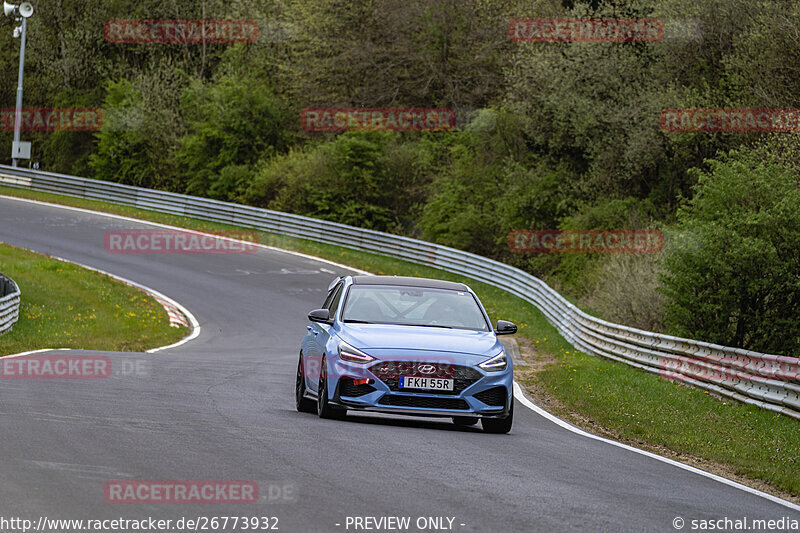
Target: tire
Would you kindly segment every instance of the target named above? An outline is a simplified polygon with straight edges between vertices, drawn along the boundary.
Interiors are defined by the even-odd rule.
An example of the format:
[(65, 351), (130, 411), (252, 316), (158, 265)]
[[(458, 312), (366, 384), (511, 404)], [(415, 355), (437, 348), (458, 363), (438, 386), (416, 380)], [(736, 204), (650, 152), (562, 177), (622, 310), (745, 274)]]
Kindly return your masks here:
[(479, 421), (478, 417), (461, 416), (452, 417), (453, 423), (457, 426), (466, 427), (475, 425)]
[(325, 358), (323, 358), (321, 364), (319, 380), (317, 403), (316, 410), (319, 417), (326, 419), (341, 419), (345, 417), (346, 413), (346, 409), (336, 406), (329, 405), (328, 397), (327, 374), (327, 366)]
[(298, 364), (296, 384), (296, 408), (298, 412), (307, 413), (316, 413), (317, 409), (316, 402), (304, 396), (306, 389), (304, 375), (304, 365), (301, 351), (301, 353)]
[(503, 418), (483, 418), (481, 421), (484, 432), (495, 434), (504, 434), (510, 432), (513, 422), (513, 418), (514, 402), (512, 398), (509, 414)]

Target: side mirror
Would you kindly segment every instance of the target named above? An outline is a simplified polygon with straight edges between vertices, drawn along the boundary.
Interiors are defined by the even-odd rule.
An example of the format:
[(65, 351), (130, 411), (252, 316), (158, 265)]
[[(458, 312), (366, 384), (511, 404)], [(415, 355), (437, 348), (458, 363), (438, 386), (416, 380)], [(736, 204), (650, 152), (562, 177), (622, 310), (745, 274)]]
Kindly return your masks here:
[(328, 309), (317, 309), (312, 311), (308, 315), (308, 319), (313, 322), (317, 322), (321, 323), (332, 324), (330, 313)]
[(513, 323), (509, 321), (502, 320), (498, 320), (495, 331), (496, 335), (506, 335), (515, 334), (517, 331), (517, 326)]

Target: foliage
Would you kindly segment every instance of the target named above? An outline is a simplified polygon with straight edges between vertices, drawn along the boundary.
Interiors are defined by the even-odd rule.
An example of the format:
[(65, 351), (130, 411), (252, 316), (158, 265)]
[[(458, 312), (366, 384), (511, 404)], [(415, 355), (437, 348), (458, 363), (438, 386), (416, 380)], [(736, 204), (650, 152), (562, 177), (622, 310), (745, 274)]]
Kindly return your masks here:
[(89, 156), (89, 165), (95, 177), (130, 185), (149, 187), (156, 187), (159, 174), (159, 156), (154, 140), (146, 135), (141, 123), (145, 119), (141, 93), (127, 79), (116, 82), (109, 82), (106, 87), (107, 94), (104, 103), (105, 112), (102, 130), (96, 134), (97, 142), (97, 152)]
[(225, 79), (207, 86), (195, 81), (185, 92), (183, 104), (184, 116), (188, 121), (190, 132), (180, 140), (175, 157), (187, 193), (225, 200), (235, 199), (248, 180), (244, 169), (233, 170), (229, 167), (252, 165), (262, 158), (269, 159), (273, 154), (286, 150), (288, 143), (288, 135), (284, 127), (285, 116), (280, 104), (274, 96), (257, 82)]
[(255, 179), (242, 198), (249, 203), (274, 209), (312, 215), (325, 219), (380, 230), (397, 230), (405, 224), (404, 215), (415, 210), (425, 191), (423, 185), (428, 175), (431, 157), (427, 141), (404, 143), (391, 133), (354, 133), (343, 135), (328, 143), (316, 145), (305, 150), (294, 150), (267, 163), (259, 170)]
[[(799, 169), (800, 143), (798, 134), (668, 133), (658, 128), (661, 109), (688, 107), (799, 107), (800, 3), (762, 0), (567, 0), (548, 2), (507, 0), (202, 0), (198, 2), (107, 0), (57, 0), (57, 9), (41, 9), (30, 19), (24, 102), (26, 107), (99, 107), (104, 111), (104, 127), (100, 132), (23, 132), (44, 169), (245, 203), (423, 238), (496, 258), (542, 276), (577, 300), (600, 302), (605, 317), (617, 316), (611, 294), (600, 289), (641, 273), (645, 278), (631, 298), (652, 302), (654, 264), (618, 265), (611, 260), (580, 254), (519, 255), (508, 250), (507, 237), (512, 229), (671, 227), (681, 198), (691, 198), (697, 182), (720, 153), (739, 150), (770, 168)], [(299, 131), (299, 111), (311, 107), (449, 107), (458, 113), (458, 129), (450, 132), (406, 133), (357, 132), (321, 134)], [(528, 17), (640, 17), (661, 19), (665, 24), (664, 39), (648, 43), (525, 43), (509, 39), (508, 21)], [(250, 19), (258, 21), (261, 36), (256, 42), (146, 45), (107, 42), (102, 29), (108, 19)], [(0, 19), (0, 46), (15, 53), (0, 55), (0, 108), (14, 105), (18, 45), (5, 18)], [(673, 334), (687, 331), (675, 314), (683, 303), (665, 298), (672, 317), (665, 323)], [(731, 342), (749, 342), (744, 335), (727, 335), (723, 322), (714, 322), (697, 331), (713, 330)], [(692, 284), (700, 274), (688, 268), (672, 271), (676, 283)], [(774, 270), (772, 281), (792, 282), (791, 274)], [(660, 323), (659, 313), (648, 308), (646, 323)], [(1, 131), (0, 146), (10, 145), (11, 131)], [(745, 273), (735, 282), (760, 282)]]
[(693, 171), (698, 181), (694, 196), (678, 211), (678, 224), (665, 258), (664, 292), (669, 297), (664, 318), (672, 330), (681, 335), (764, 352), (794, 354), (800, 347), (800, 192), (800, 173), (778, 165), (765, 163), (746, 152), (733, 152), (708, 162), (710, 171)]

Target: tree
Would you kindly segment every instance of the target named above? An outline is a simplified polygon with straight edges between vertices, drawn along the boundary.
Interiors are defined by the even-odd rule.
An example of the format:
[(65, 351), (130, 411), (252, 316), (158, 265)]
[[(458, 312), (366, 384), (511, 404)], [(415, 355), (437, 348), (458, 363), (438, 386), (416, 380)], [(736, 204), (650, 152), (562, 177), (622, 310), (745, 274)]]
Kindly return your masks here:
[(383, 106), (438, 106), (464, 108), (484, 107), (500, 96), (503, 82), (502, 71), (513, 45), (507, 35), (506, 24), (519, 0), (356, 0), (348, 2), (337, 0), (294, 0), (288, 2), (284, 15), (294, 22), (298, 33), (287, 44), (288, 56), (282, 78), (292, 101), (303, 102), (301, 107), (323, 105), (378, 107)]
[(223, 79), (206, 85), (196, 82), (185, 92), (183, 105), (185, 118), (189, 123), (190, 133), (181, 139), (176, 155), (176, 161), (180, 168), (187, 193), (227, 200), (235, 199), (246, 187), (248, 179), (241, 171), (228, 171), (221, 180), (223, 169), (234, 166), (253, 165), (260, 159), (268, 159), (277, 153), (285, 151), (289, 142), (289, 136), (286, 131), (286, 118), (280, 103), (269, 89), (256, 80), (241, 81), (232, 79)]
[(693, 170), (698, 181), (694, 197), (679, 209), (677, 230), (668, 241), (664, 263), (666, 271), (662, 278), (664, 294), (669, 298), (665, 314), (666, 325), (674, 334), (757, 351), (793, 355), (800, 349), (800, 173), (768, 161), (761, 161), (750, 152), (733, 152), (708, 162), (709, 171)]
[(163, 156), (158, 150), (152, 137), (148, 136), (142, 126), (145, 118), (141, 94), (130, 81), (124, 80), (106, 83), (107, 94), (104, 103), (105, 111), (102, 129), (95, 136), (97, 140), (97, 152), (89, 156), (89, 165), (96, 178), (131, 185), (147, 187), (156, 187), (162, 184)]

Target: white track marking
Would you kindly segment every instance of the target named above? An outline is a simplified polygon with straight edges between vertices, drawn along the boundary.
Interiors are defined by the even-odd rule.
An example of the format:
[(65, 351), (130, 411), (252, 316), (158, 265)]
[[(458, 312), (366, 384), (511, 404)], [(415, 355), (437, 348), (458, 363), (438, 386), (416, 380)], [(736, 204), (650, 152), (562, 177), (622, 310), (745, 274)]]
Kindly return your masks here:
[[(573, 433), (636, 453), (682, 469), (763, 498), (793, 510), (800, 511), (800, 506), (791, 502), (734, 481), (668, 458), (615, 441), (589, 433), (576, 427), (548, 412), (536, 405), (526, 397), (518, 383), (514, 381), (514, 397), (524, 406), (544, 418)], [(46, 202), (0, 195), (0, 198), (22, 201), (124, 220), (165, 228), (212, 236), (252, 245), (256, 243), (214, 235), (164, 224), (145, 221), (129, 217)], [(259, 247), (298, 256), (325, 263), (356, 272), (363, 275), (372, 275), (371, 273), (324, 259), (301, 253), (264, 245), (257, 243)], [(169, 346), (155, 349), (155, 351), (173, 347), (188, 341), (189, 339)], [(197, 330), (199, 335), (199, 324)]]
[[(198, 337), (201, 331), (201, 327), (199, 323), (192, 313), (180, 303), (158, 291), (144, 285), (103, 270), (62, 258), (53, 256), (55, 259), (69, 263), (106, 275), (123, 283), (137, 288), (149, 294), (156, 299), (160, 299), (177, 309), (187, 318), (192, 329), (191, 333), (179, 341), (170, 345), (154, 348), (146, 351), (145, 353), (153, 353), (182, 345)], [(169, 314), (170, 310), (162, 304)]]
[(43, 205), (79, 212), (102, 216), (122, 220), (168, 229), (205, 236), (209, 236), (229, 241), (288, 254), (312, 260), (316, 262), (321, 262), (363, 275), (373, 275), (363, 270), (339, 263), (299, 252), (288, 250), (253, 242), (185, 228), (154, 222), (108, 213), (47, 202), (4, 195), (0, 195), (0, 198)]
[(561, 419), (539, 407), (527, 398), (519, 384), (515, 380), (514, 385), (514, 397), (525, 406), (544, 418), (573, 433), (643, 455), (696, 474), (712, 479), (716, 481), (766, 499), (800, 512), (800, 506), (791, 502), (734, 481), (691, 466), (669, 458), (587, 432)]
[(52, 349), (48, 348), (43, 348), (45, 349), (41, 349), (13, 354), (12, 355), (0, 356), (0, 360), (5, 359), (25, 356), (35, 354), (47, 352), (58, 351), (71, 351), (71, 349), (65, 348)]
[[(144, 285), (103, 270), (74, 261), (56, 256), (49, 256), (56, 260), (71, 264), (105, 275), (122, 283), (136, 288), (144, 292), (158, 301), (171, 317), (172, 311), (166, 306), (168, 305), (173, 307), (186, 317), (192, 330), (188, 335), (176, 343), (147, 350), (145, 353), (153, 353), (182, 345), (198, 337), (201, 331), (201, 327), (199, 323), (192, 313), (180, 303), (158, 291)], [(56, 348), (52, 349), (43, 349), (5, 356), (0, 357), (5, 358), (19, 357), (39, 353), (51, 351), (69, 351), (69, 348)], [(33, 249), (28, 251), (36, 252)]]

